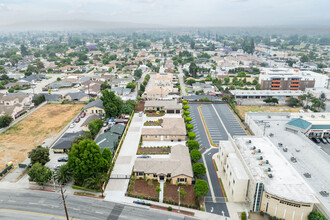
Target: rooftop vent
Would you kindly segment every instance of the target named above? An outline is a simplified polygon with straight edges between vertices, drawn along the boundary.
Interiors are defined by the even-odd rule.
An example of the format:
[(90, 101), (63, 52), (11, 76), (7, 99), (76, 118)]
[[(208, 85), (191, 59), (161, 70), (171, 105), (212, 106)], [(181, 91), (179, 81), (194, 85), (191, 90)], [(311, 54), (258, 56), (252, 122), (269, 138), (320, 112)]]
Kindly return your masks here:
[(315, 118), (315, 115), (311, 115), (312, 118)]
[(270, 114), (269, 116), (268, 114), (268, 118), (271, 118)]
[(285, 116), (288, 118), (290, 118), (290, 115)]
[(264, 172), (270, 172), (271, 170), (271, 168), (266, 168), (265, 167)]
[(247, 143), (252, 143), (252, 141), (250, 140), (248, 140)]
[(257, 150), (253, 150), (252, 153), (253, 154), (261, 153), (261, 150), (259, 149), (255, 149)]
[(329, 193), (326, 191), (320, 191), (319, 193), (324, 197), (329, 197)]
[(294, 157), (291, 157), (291, 161), (294, 163), (298, 162), (296, 161), (298, 160)]
[(311, 178), (311, 174), (309, 173), (304, 173), (303, 175), (307, 178)]
[(279, 147), (282, 147), (283, 145), (280, 141), (278, 144)]
[(261, 160), (259, 164), (261, 166), (267, 164), (269, 164), (269, 161), (267, 160)]
[(325, 115), (321, 115), (322, 118), (325, 118)]
[(272, 137), (275, 135), (272, 133), (270, 133), (269, 136)]
[(257, 147), (254, 146), (250, 147), (250, 150), (255, 150), (256, 148)]
[(269, 178), (273, 178), (273, 174), (269, 173), (268, 176)]
[(300, 117), (301, 118), (303, 118), (302, 114)]

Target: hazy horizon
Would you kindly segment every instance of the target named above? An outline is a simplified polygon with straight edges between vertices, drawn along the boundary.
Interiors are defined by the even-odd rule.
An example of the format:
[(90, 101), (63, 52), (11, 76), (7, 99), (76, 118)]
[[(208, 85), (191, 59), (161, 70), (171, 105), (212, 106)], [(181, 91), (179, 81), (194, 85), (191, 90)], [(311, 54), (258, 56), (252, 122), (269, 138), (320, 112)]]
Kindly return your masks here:
[(66, 20), (131, 23), (157, 26), (176, 27), (252, 27), (275, 26), (290, 26), (294, 25), (301, 26), (328, 26), (330, 22), (330, 13), (327, 12), (330, 7), (330, 1), (326, 0), (318, 0), (316, 1), (308, 0), (205, 0), (201, 1), (197, 0), (169, 0), (165, 1), (159, 0), (75, 0), (68, 1), (62, 0), (49, 0), (45, 1), (37, 0), (4, 0), (0, 2), (0, 26), (18, 23), (57, 21), (62, 22)]

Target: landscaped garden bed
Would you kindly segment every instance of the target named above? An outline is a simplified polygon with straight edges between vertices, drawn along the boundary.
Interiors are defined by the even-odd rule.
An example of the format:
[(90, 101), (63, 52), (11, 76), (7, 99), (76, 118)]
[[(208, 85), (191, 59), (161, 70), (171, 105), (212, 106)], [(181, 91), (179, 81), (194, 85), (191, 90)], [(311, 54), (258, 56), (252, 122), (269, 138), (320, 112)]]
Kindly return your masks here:
[[(198, 209), (199, 207), (198, 200), (195, 194), (194, 189), (194, 185), (185, 185), (181, 186), (186, 193), (184, 197), (182, 198), (181, 196), (180, 201), (181, 205), (189, 208), (193, 208)], [(164, 194), (164, 198), (163, 202), (175, 205), (178, 205), (178, 197), (179, 195), (178, 190), (179, 186), (177, 185), (170, 184), (167, 182), (165, 187)]]
[(131, 197), (135, 197), (136, 198), (150, 200), (155, 201), (159, 201), (159, 194), (156, 190), (157, 184), (158, 186), (158, 181), (156, 180), (147, 180), (149, 181), (142, 179), (131, 179), (127, 195)]
[(156, 121), (146, 121), (144, 124), (144, 126), (161, 126), (162, 122), (163, 124), (163, 119), (159, 119)]
[(148, 118), (149, 117), (160, 117), (165, 115), (165, 112), (163, 111), (147, 111), (145, 112)]
[(158, 146), (156, 147), (139, 147), (137, 153), (139, 155), (156, 154), (169, 154), (171, 151), (171, 147), (169, 146)]

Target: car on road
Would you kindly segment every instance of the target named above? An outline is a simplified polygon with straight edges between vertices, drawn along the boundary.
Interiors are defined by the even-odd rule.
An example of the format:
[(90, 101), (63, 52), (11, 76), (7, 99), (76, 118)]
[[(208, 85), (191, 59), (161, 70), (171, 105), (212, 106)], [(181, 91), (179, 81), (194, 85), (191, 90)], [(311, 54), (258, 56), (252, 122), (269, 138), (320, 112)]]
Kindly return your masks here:
[(80, 118), (84, 118), (86, 115), (85, 111), (84, 113), (83, 111), (80, 116)]
[(68, 162), (68, 157), (60, 157), (62, 158), (58, 158), (58, 162)]
[(151, 158), (151, 156), (145, 155), (141, 155), (143, 156), (139, 156), (138, 158)]
[(326, 138), (328, 143), (330, 144), (330, 138)]
[(79, 123), (80, 119), (79, 117), (75, 119), (75, 123)]
[(70, 123), (70, 128), (74, 128), (75, 126), (75, 124), (73, 122), (71, 125)]

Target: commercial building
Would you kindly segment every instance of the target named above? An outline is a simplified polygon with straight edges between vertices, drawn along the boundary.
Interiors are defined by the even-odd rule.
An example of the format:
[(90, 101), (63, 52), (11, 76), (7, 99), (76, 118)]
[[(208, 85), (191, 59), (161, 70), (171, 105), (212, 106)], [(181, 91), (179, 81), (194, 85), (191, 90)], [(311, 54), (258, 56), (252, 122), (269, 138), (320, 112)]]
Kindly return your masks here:
[(285, 104), (285, 101), (291, 97), (296, 98), (300, 98), (304, 93), (303, 91), (299, 90), (230, 90), (230, 92), (240, 104), (251, 104), (251, 102), (256, 102), (260, 104), (261, 103), (262, 104), (264, 99), (269, 98), (276, 98), (279, 100), (279, 104)]
[[(328, 175), (330, 168), (330, 155), (329, 144), (317, 144), (310, 140), (310, 137), (329, 135), (330, 113), (251, 113), (246, 113), (245, 122), (255, 136), (267, 138), (277, 149), (286, 160), (286, 169), (292, 166), (299, 174), (301, 179), (304, 179), (312, 190), (317, 201), (314, 206), (314, 208), (323, 213), (327, 219), (330, 219), (330, 199), (329, 195), (330, 181), (330, 176)], [(297, 120), (298, 118), (305, 121)], [(302, 192), (303, 195), (307, 194)]]
[(186, 126), (183, 118), (163, 118), (163, 122), (162, 122), (161, 126), (156, 126), (146, 127), (142, 128), (142, 133), (141, 133), (143, 142), (144, 141), (185, 141), (187, 132), (186, 131)]
[(310, 71), (303, 71), (296, 69), (279, 69), (265, 68), (261, 70), (259, 78), (259, 82), (262, 90), (304, 90), (307, 88), (327, 88), (329, 85), (329, 77), (326, 75), (317, 73)]
[(162, 101), (158, 100), (159, 101), (146, 101), (144, 106), (144, 110), (147, 111), (163, 111), (167, 114), (182, 114), (182, 104), (177, 102), (177, 100)]
[(222, 142), (220, 142), (220, 148), (219, 153), (220, 163), (219, 168), (224, 172), (226, 185), (227, 187), (226, 192), (232, 196), (234, 201), (248, 201), (250, 209), (257, 212), (262, 211), (270, 215), (283, 219), (297, 220), (306, 219), (309, 213), (313, 210), (314, 204), (318, 202), (314, 195), (314, 193), (293, 167), (288, 162), (281, 154), (274, 144), (266, 137), (235, 137), (234, 140), (229, 141), (225, 144), (233, 146), (222, 147)]
[(192, 185), (193, 174), (191, 161), (188, 147), (181, 144), (171, 146), (171, 155), (167, 158), (137, 158), (134, 164), (134, 168), (133, 169), (134, 175), (138, 178), (156, 179), (159, 181), (165, 181), (169, 179), (172, 184), (179, 184), (179, 183)]

